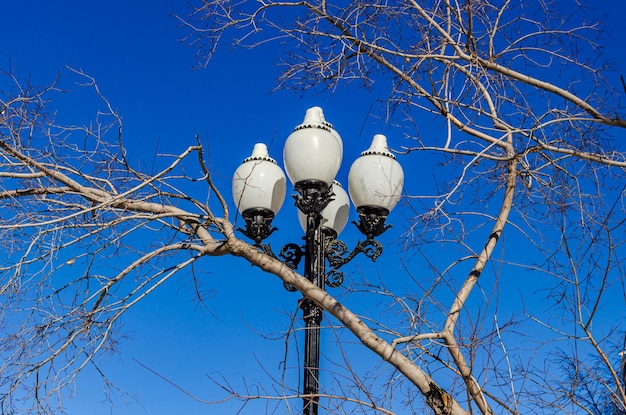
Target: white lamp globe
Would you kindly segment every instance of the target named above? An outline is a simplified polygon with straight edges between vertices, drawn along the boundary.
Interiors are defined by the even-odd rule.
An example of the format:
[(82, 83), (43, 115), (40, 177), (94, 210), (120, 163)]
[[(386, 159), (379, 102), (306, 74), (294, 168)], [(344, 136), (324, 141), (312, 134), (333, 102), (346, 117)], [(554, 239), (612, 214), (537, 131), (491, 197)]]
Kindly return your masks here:
[(369, 149), (363, 152), (359, 158), (353, 163), (350, 169), (348, 179), (348, 187), (352, 201), (356, 208), (363, 207), (374, 207), (386, 209), (390, 211), (394, 208), (400, 199), (403, 186), (404, 176), (403, 170), (393, 154), (389, 152), (386, 136), (377, 133), (374, 137)]
[(303, 123), (296, 127), (287, 139), (284, 148), (284, 157), (285, 169), (290, 180), (294, 184), (306, 182), (323, 182), (330, 187), (340, 167), (343, 153), (341, 138), (324, 119), (323, 110), (319, 107), (312, 107), (307, 110)]
[[(348, 195), (339, 182), (334, 181), (331, 189), (334, 194), (333, 199), (321, 212), (321, 224), (322, 228), (332, 229), (338, 236), (345, 227), (348, 221), (350, 207), (350, 203)], [(307, 216), (299, 210), (298, 213), (298, 217), (302, 228), (306, 233), (307, 221)]]
[(243, 163), (234, 172), (232, 184), (232, 194), (238, 210), (242, 213), (247, 210), (252, 209), (261, 209), (268, 210), (275, 214), (278, 212), (282, 205), (286, 194), (286, 180), (285, 175), (274, 159), (269, 156), (266, 145), (262, 143), (257, 143), (254, 146), (251, 156), (245, 159)]
[[(323, 124), (330, 129), (331, 134), (334, 136), (338, 143), (340, 147), (340, 160), (344, 159), (343, 158), (343, 144), (342, 139), (338, 132), (336, 131), (331, 123), (325, 120), (324, 120)], [(324, 117), (323, 115), (322, 113), (322, 117)]]

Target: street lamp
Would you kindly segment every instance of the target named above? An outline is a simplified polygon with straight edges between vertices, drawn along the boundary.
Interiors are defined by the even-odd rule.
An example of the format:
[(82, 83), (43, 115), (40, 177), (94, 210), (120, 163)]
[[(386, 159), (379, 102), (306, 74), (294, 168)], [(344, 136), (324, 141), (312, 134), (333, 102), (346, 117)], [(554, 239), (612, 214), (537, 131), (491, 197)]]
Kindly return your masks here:
[[(319, 288), (338, 287), (343, 281), (343, 275), (338, 269), (361, 252), (374, 261), (382, 252), (382, 245), (373, 239), (390, 227), (384, 223), (388, 215), (400, 198), (404, 179), (403, 169), (387, 148), (386, 137), (379, 134), (374, 136), (371, 146), (351, 166), (348, 178), (348, 190), (359, 215), (358, 230), (367, 237), (349, 253), (346, 244), (336, 238), (347, 223), (350, 203), (348, 195), (338, 182), (334, 180), (342, 162), (343, 144), (340, 136), (325, 119), (321, 108), (313, 107), (307, 110), (303, 123), (297, 126), (285, 142), (283, 155), (286, 172), (297, 193), (294, 197), (299, 213), (299, 220), (305, 232), (304, 246), (292, 243), (285, 245), (277, 257), (262, 241), (277, 229), (272, 226), (272, 221), (283, 203), (286, 191), (285, 174), (269, 155), (265, 144), (256, 144), (251, 155), (235, 171), (232, 185), (233, 197), (246, 224), (242, 233), (253, 240), (258, 248), (268, 254), (281, 259), (294, 270), (304, 256), (304, 276)], [(303, 415), (317, 415), (319, 375), (321, 307), (305, 297), (300, 303), (305, 324), (305, 339), (303, 393)], [(327, 261), (331, 269), (326, 273)], [(293, 292), (293, 287), (286, 285)]]

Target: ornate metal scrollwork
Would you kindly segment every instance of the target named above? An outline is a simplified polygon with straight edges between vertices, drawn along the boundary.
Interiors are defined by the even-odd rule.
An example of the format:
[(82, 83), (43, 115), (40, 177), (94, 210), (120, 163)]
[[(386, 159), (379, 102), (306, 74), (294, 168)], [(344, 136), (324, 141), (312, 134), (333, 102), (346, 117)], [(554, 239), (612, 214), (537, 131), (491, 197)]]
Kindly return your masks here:
[(374, 261), (382, 254), (383, 248), (381, 244), (377, 241), (372, 239), (368, 239), (358, 244), (357, 248), (361, 250), (367, 257)]
[(342, 266), (353, 259), (358, 253), (363, 253), (374, 262), (382, 253), (382, 246), (379, 242), (372, 239), (368, 239), (362, 242), (358, 242), (357, 246), (349, 253), (347, 246), (344, 242), (336, 239), (326, 241), (326, 257), (332, 268), (325, 276), (325, 280), (327, 285), (334, 288), (340, 286), (344, 281), (343, 272), (337, 270)]
[(334, 288), (338, 287), (342, 284), (344, 280), (344, 276), (343, 272), (333, 269), (325, 275), (325, 282), (327, 286)]
[(300, 246), (294, 243), (289, 243), (284, 245), (279, 254), (279, 256), (283, 261), (290, 269), (295, 270), (298, 266), (301, 260), (304, 255), (304, 249)]
[(326, 257), (332, 267), (338, 267), (344, 264), (350, 260), (355, 255), (349, 256), (351, 258), (345, 259), (344, 255), (348, 254), (348, 248), (346, 244), (340, 240), (335, 239), (327, 241), (326, 247)]
[[(382, 253), (382, 245), (373, 239), (385, 231), (389, 226), (384, 224), (389, 211), (384, 208), (369, 206), (360, 206), (358, 210), (360, 220), (356, 227), (368, 238), (360, 243), (350, 252), (344, 242), (336, 239), (337, 235), (333, 229), (327, 228), (320, 229), (323, 234), (323, 242), (319, 243), (307, 240), (307, 244), (313, 247), (320, 245), (319, 253), (308, 253), (312, 255), (325, 257), (331, 268), (329, 272), (325, 273), (323, 264), (320, 268), (319, 279), (323, 278), (323, 284), (333, 288), (342, 285), (344, 278), (343, 273), (337, 269), (352, 260), (358, 253), (363, 253), (374, 262)], [(295, 270), (306, 253), (306, 248), (291, 242), (284, 246), (278, 255), (274, 254), (269, 244), (261, 242), (277, 229), (270, 226), (274, 217), (274, 213), (266, 209), (248, 209), (241, 213), (246, 222), (246, 229), (238, 229), (255, 241), (255, 246), (262, 252), (280, 260), (291, 269)], [(334, 194), (331, 186), (324, 182), (314, 180), (297, 182), (294, 187), (299, 194), (295, 196), (297, 208), (307, 216), (307, 229), (319, 229), (320, 223), (321, 212), (333, 198)], [(296, 291), (295, 287), (285, 282), (284, 287), (289, 291)], [(313, 270), (314, 275), (318, 274)]]
[[(279, 254), (280, 257), (283, 261), (290, 269), (295, 270), (298, 266), (301, 260), (304, 255), (304, 249), (300, 246), (294, 243), (289, 243), (284, 245)], [(287, 291), (294, 292), (298, 290), (292, 285), (284, 282), (284, 287)]]
[(345, 243), (339, 240), (334, 240), (329, 242), (326, 247), (326, 257), (331, 265), (335, 270), (353, 259), (358, 254), (362, 252), (374, 262), (382, 253), (382, 245), (377, 241), (372, 239), (368, 239), (358, 243), (356, 247), (347, 255), (348, 249)]

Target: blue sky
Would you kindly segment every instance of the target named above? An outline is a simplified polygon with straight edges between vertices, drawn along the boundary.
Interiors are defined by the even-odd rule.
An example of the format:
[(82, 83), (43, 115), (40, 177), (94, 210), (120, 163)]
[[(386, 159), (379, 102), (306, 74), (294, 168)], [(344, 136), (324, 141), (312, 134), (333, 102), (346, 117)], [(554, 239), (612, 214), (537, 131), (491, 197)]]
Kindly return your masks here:
[[(0, 58), (4, 66), (10, 63), (17, 74), (35, 84), (48, 84), (61, 74), (61, 86), (71, 94), (58, 94), (53, 105), (59, 108), (58, 119), (70, 123), (86, 123), (93, 115), (93, 107), (83, 100), (94, 98), (75, 84), (80, 80), (66, 69), (66, 65), (95, 77), (101, 90), (123, 117), (125, 142), (131, 159), (149, 164), (157, 147), (160, 153), (179, 152), (193, 143), (197, 133), (209, 144), (211, 166), (225, 195), (230, 198), (230, 177), (239, 163), (251, 153), (254, 142), (268, 142), (271, 156), (282, 159), (282, 143), (294, 127), (301, 122), (306, 109), (314, 105), (323, 106), (327, 119), (344, 135), (344, 163), (339, 176), (345, 183), (350, 162), (368, 147), (373, 133), (387, 133), (393, 146), (393, 133), (366, 122), (369, 95), (361, 90), (333, 97), (326, 95), (303, 96), (286, 92), (271, 93), (278, 72), (271, 62), (274, 50), (237, 51), (218, 54), (207, 69), (195, 70), (194, 50), (179, 43), (184, 34), (170, 13), (186, 13), (186, 9), (164, 0), (146, 3), (122, 1), (98, 2), (4, 2), (2, 19), (9, 35), (0, 46)], [(123, 330), (130, 336), (121, 346), (122, 353), (104, 358), (110, 380), (131, 396), (115, 399), (112, 406), (105, 401), (102, 380), (89, 368), (78, 379), (76, 395), (64, 401), (69, 414), (163, 414), (186, 413), (219, 414), (230, 413), (240, 404), (213, 406), (198, 403), (137, 363), (145, 365), (201, 399), (214, 400), (227, 396), (208, 378), (222, 373), (236, 381), (245, 374), (248, 383), (264, 382), (268, 379), (261, 365), (275, 372), (285, 353), (283, 332), (288, 328), (300, 294), (288, 293), (277, 278), (265, 275), (245, 263), (227, 258), (217, 258), (202, 262), (208, 286), (215, 294), (202, 311), (193, 300), (192, 288), (184, 275), (173, 279), (134, 309), (123, 321)], [(281, 231), (273, 236), (273, 246), (300, 240), (301, 234), (295, 210), (288, 198), (276, 222)], [(363, 266), (375, 281), (386, 261), (382, 257), (374, 268), (365, 257), (345, 268), (355, 273)], [(298, 387), (300, 374), (298, 357), (294, 353), (289, 360), (293, 387)], [(390, 243), (397, 239), (404, 226), (400, 222), (381, 239)], [(383, 256), (391, 257), (401, 251), (398, 245), (389, 245)], [(353, 245), (360, 236), (353, 230), (344, 239)], [(266, 340), (259, 333), (275, 333), (277, 340)], [(242, 287), (239, 280), (243, 274), (250, 286)], [(300, 399), (292, 401), (296, 409), (302, 405)], [(400, 214), (390, 221), (401, 222)], [(397, 260), (393, 266), (401, 273)]]
[[(391, 148), (400, 144), (397, 130), (366, 117), (370, 103), (378, 94), (353, 87), (330, 94), (271, 92), (278, 72), (272, 62), (277, 52), (268, 46), (251, 51), (221, 51), (206, 69), (194, 70), (194, 50), (180, 43), (185, 34), (170, 13), (186, 14), (185, 2), (156, 0), (149, 3), (124, 0), (102, 2), (74, 1), (14, 1), (0, 0), (3, 38), (0, 44), (0, 62), (4, 70), (10, 64), (19, 77), (37, 85), (51, 83), (60, 72), (61, 86), (73, 93), (58, 96), (59, 119), (69, 122), (80, 122), (91, 118), (90, 106), (81, 104), (83, 93), (66, 66), (82, 70), (97, 80), (101, 90), (122, 116), (129, 159), (150, 163), (155, 152), (177, 152), (192, 144), (197, 133), (209, 144), (211, 167), (224, 194), (230, 198), (230, 178), (237, 165), (249, 154), (255, 142), (268, 142), (271, 156), (282, 159), (282, 143), (294, 126), (300, 123), (306, 109), (316, 104), (324, 108), (326, 116), (344, 138), (344, 162), (338, 178), (345, 182), (351, 161), (368, 146), (373, 133), (387, 134)], [(285, 354), (283, 334), (288, 327), (299, 295), (284, 291), (279, 280), (233, 258), (212, 258), (199, 263), (214, 295), (207, 303), (208, 310), (199, 310), (184, 274), (171, 280), (125, 316), (123, 329), (129, 336), (121, 345), (121, 354), (102, 358), (111, 380), (130, 395), (125, 399), (116, 397), (112, 405), (104, 400), (102, 381), (89, 368), (79, 377), (74, 396), (65, 400), (69, 414), (230, 414), (240, 405), (236, 402), (216, 406), (199, 403), (146, 368), (153, 370), (203, 401), (217, 400), (227, 395), (209, 377), (227, 376), (240, 386), (244, 376), (249, 384), (268, 381), (267, 371), (280, 376), (279, 366)], [(403, 262), (412, 259), (397, 242), (406, 227), (405, 218), (411, 214), (400, 207), (389, 219), (396, 226), (380, 238), (385, 245), (384, 255), (374, 266), (364, 257), (346, 266), (347, 276), (359, 279), (363, 274), (374, 284), (381, 278), (394, 288), (405, 289)], [(622, 1), (614, 0), (602, 4), (608, 15), (605, 26), (609, 33), (607, 53), (619, 61), (626, 74), (626, 34), (622, 22), (626, 9)], [(272, 237), (273, 245), (299, 240), (300, 231), (295, 209), (287, 200), (276, 222), (281, 231)], [(405, 182), (407, 194), (423, 193), (429, 177), (422, 160), (422, 171), (409, 170)], [(287, 376), (294, 388), (300, 383), (297, 356), (289, 350)], [(350, 226), (342, 237), (352, 246), (360, 236)], [(357, 295), (351, 305), (357, 313), (367, 313), (370, 303), (359, 304)], [(322, 353), (334, 357), (333, 339), (327, 339)], [(354, 355), (366, 365), (372, 354)], [(243, 413), (261, 413), (265, 410), (249, 406)], [(297, 410), (301, 401), (293, 400), (292, 404)]]

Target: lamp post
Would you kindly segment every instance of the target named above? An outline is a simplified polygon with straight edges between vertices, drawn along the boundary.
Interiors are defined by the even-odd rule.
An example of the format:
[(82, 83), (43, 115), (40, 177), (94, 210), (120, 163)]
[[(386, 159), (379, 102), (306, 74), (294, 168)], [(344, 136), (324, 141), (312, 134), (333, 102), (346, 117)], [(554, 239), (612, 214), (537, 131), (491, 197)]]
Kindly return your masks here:
[[(304, 276), (319, 288), (340, 286), (344, 277), (338, 269), (361, 252), (374, 261), (382, 252), (382, 245), (373, 239), (390, 227), (384, 223), (388, 215), (400, 198), (404, 177), (402, 168), (388, 149), (385, 135), (375, 135), (370, 147), (351, 166), (348, 179), (350, 196), (359, 214), (358, 230), (367, 237), (351, 251), (337, 237), (347, 223), (350, 203), (348, 195), (335, 179), (342, 161), (343, 147), (341, 137), (325, 119), (321, 108), (313, 107), (307, 110), (303, 123), (297, 126), (285, 142), (283, 155), (286, 172), (296, 191), (295, 204), (299, 211), (299, 220), (305, 232), (304, 247), (293, 243), (285, 245), (277, 256), (262, 241), (277, 229), (272, 227), (272, 221), (282, 205), (286, 192), (286, 178), (276, 161), (270, 157), (264, 144), (256, 144), (251, 155), (235, 171), (232, 185), (233, 197), (247, 226), (241, 231), (266, 253), (282, 259), (289, 266), (295, 269), (304, 256)], [(304, 373), (303, 384), (303, 415), (318, 415), (318, 405), (321, 307), (305, 297), (300, 303), (305, 324)], [(326, 263), (332, 268), (326, 273)], [(295, 288), (286, 286), (291, 291)]]

